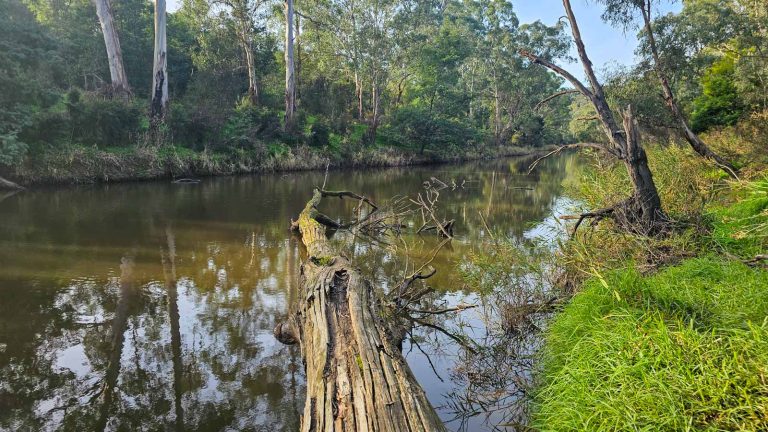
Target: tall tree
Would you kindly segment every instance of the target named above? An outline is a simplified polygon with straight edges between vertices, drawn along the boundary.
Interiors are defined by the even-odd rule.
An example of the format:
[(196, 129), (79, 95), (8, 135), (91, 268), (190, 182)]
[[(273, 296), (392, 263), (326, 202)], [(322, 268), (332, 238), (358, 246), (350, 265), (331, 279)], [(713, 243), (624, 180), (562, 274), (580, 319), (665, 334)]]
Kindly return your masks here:
[(285, 130), (292, 130), (295, 125), (296, 103), (296, 81), (294, 55), (294, 0), (285, 0), (284, 6), (285, 12), (285, 108)]
[(265, 2), (264, 0), (218, 0), (213, 3), (220, 3), (228, 7), (230, 16), (229, 19), (243, 52), (243, 56), (248, 76), (248, 86), (247, 95), (250, 102), (254, 105), (260, 104), (260, 91), (258, 79), (257, 64), (255, 45), (256, 45), (255, 38), (256, 34), (259, 30), (257, 24), (257, 12)]
[(166, 0), (155, 0), (154, 15), (154, 45), (153, 80), (152, 95), (150, 109), (150, 115), (151, 121), (155, 124), (163, 121), (167, 112), (167, 106), (169, 98), (168, 91), (167, 63), (166, 12)]
[(600, 0), (606, 7), (602, 17), (607, 21), (626, 27), (631, 25), (634, 17), (633, 11), (638, 9), (641, 14), (644, 32), (653, 61), (654, 69), (662, 88), (665, 103), (679, 125), (684, 137), (696, 153), (714, 162), (733, 178), (737, 177), (736, 171), (733, 165), (713, 151), (691, 128), (678, 104), (666, 73), (663, 68), (656, 42), (652, 21), (652, 6), (655, 0)]
[(117, 31), (115, 27), (111, 4), (109, 0), (93, 0), (95, 5), (98, 18), (101, 26), (107, 54), (113, 94), (123, 97), (130, 97), (130, 89), (123, 62), (123, 58)]
[(612, 155), (624, 163), (633, 187), (633, 195), (620, 206), (604, 210), (602, 215), (611, 214), (626, 228), (642, 234), (653, 234), (659, 232), (660, 224), (665, 218), (661, 205), (661, 200), (650, 169), (645, 151), (642, 147), (631, 107), (626, 110), (622, 128), (619, 127), (609, 106), (602, 85), (597, 78), (586, 50), (570, 0), (563, 0), (563, 4), (580, 60), (589, 83), (589, 88), (572, 74), (543, 57), (522, 49), (520, 53), (534, 63), (542, 65), (566, 79), (583, 95), (591, 102), (603, 130), (609, 141), (605, 144), (578, 144), (567, 147), (596, 147)]

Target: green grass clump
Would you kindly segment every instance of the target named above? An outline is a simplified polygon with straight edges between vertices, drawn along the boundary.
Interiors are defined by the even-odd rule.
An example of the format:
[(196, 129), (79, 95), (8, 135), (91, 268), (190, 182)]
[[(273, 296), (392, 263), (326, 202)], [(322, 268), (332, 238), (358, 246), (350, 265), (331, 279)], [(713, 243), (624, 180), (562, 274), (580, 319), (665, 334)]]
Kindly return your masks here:
[(768, 179), (748, 183), (736, 192), (736, 202), (726, 207), (715, 207), (712, 213), (715, 220), (713, 224), (712, 238), (715, 242), (733, 253), (749, 258), (764, 252), (768, 246)]
[(533, 427), (543, 431), (567, 431), (636, 430), (640, 431), (733, 430), (752, 431), (768, 429), (768, 273), (736, 262), (712, 258), (695, 258), (649, 277), (643, 277), (635, 269), (614, 271), (604, 277), (596, 274), (553, 321), (547, 332), (547, 346), (543, 354), (542, 385), (534, 397)]

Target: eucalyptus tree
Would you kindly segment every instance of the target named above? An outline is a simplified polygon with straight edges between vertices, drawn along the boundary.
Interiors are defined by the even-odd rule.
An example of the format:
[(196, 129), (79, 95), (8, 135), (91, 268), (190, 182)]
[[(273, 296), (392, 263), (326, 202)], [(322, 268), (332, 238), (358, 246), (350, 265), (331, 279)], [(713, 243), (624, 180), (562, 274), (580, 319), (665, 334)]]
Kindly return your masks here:
[(213, 0), (212, 4), (216, 6), (223, 6), (219, 16), (225, 26), (232, 28), (243, 53), (243, 59), (248, 77), (248, 86), (247, 95), (249, 102), (256, 106), (260, 100), (259, 73), (257, 69), (258, 61), (256, 57), (256, 36), (264, 31), (265, 8), (268, 4), (269, 0)]
[(285, 20), (285, 51), (284, 49), (285, 60), (285, 130), (292, 130), (295, 125), (296, 103), (296, 71), (294, 57), (294, 0), (284, 0)]
[(736, 172), (734, 166), (716, 153), (690, 128), (683, 112), (679, 106), (668, 78), (663, 68), (656, 42), (652, 21), (652, 9), (659, 0), (599, 0), (605, 7), (603, 19), (614, 24), (627, 28), (633, 25), (638, 11), (642, 18), (643, 33), (653, 60), (654, 68), (662, 89), (666, 105), (678, 123), (685, 139), (698, 154), (713, 161), (732, 177), (736, 177)]
[(152, 93), (150, 107), (150, 120), (153, 125), (156, 125), (164, 120), (166, 114), (169, 99), (168, 90), (167, 61), (167, 46), (166, 27), (167, 17), (165, 0), (155, 0), (154, 15), (154, 44)]
[(117, 95), (123, 97), (129, 97), (131, 92), (124, 66), (122, 52), (118, 35), (113, 16), (112, 8), (109, 0), (93, 0), (101, 27), (107, 54), (111, 79), (112, 91)]

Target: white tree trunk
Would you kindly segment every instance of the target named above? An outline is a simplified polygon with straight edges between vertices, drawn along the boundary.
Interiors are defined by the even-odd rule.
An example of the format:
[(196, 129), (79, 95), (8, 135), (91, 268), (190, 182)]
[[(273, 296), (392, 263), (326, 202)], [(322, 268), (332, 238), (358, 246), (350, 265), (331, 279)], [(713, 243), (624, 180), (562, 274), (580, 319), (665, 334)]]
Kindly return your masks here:
[(121, 49), (118, 35), (115, 26), (111, 6), (109, 0), (93, 0), (95, 5), (98, 18), (102, 29), (108, 60), (110, 72), (112, 88), (115, 94), (124, 97), (130, 97), (130, 89), (124, 67)]
[(249, 100), (253, 105), (257, 105), (259, 102), (259, 91), (256, 73), (256, 67), (252, 44), (247, 40), (248, 36), (244, 34), (243, 41), (243, 47), (245, 54), (249, 81), (248, 94)]
[(285, 90), (285, 106), (286, 110), (285, 117), (285, 124), (286, 130), (290, 130), (294, 126), (296, 107), (296, 84), (294, 54), (294, 34), (293, 30), (294, 16), (294, 0), (285, 0), (285, 53), (286, 73)]
[(155, 0), (155, 7), (154, 34), (155, 32), (154, 45), (153, 82), (151, 105), (150, 109), (151, 119), (156, 122), (163, 120), (167, 110), (168, 98), (167, 55), (166, 22), (166, 0)]

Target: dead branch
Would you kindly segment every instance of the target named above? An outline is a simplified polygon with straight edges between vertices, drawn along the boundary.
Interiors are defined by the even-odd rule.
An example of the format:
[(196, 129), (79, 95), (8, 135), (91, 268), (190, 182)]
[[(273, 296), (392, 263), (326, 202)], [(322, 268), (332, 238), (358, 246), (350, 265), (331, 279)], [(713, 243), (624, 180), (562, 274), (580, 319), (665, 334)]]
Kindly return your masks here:
[(580, 91), (575, 89), (569, 89), (571, 90), (566, 90), (555, 93), (547, 97), (538, 103), (534, 107), (534, 111), (538, 111), (541, 107), (550, 101), (561, 96), (576, 93), (580, 93)]
[(593, 219), (593, 223), (596, 223), (606, 218), (611, 216), (615, 211), (615, 207), (610, 207), (601, 209), (591, 212), (587, 212), (577, 216), (573, 215), (569, 215), (561, 216), (560, 219), (565, 220), (577, 220), (576, 224), (575, 224), (571, 235), (574, 236), (578, 229), (585, 219)]
[(564, 150), (576, 148), (592, 148), (608, 152), (618, 157), (619, 156), (610, 149), (605, 146), (599, 144), (593, 143), (577, 143), (575, 144), (570, 144), (561, 146), (554, 150), (536, 159), (529, 167), (528, 174), (532, 172), (541, 161), (551, 156), (558, 154)]
[(327, 191), (325, 190), (318, 190), (323, 197), (337, 197), (342, 199), (345, 197), (353, 198), (354, 199), (365, 202), (375, 210), (379, 207), (368, 198), (349, 191)]

